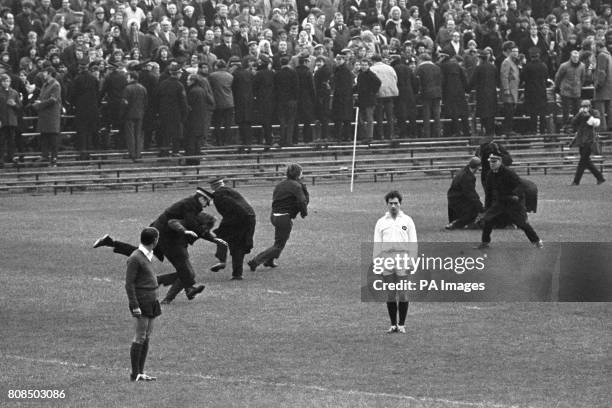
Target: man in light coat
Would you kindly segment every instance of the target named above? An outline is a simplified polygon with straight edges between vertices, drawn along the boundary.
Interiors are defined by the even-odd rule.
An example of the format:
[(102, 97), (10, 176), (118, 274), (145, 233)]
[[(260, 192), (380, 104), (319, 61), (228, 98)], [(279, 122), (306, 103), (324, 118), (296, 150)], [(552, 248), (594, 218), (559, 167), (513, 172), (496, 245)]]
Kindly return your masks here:
[(612, 106), (611, 102), (612, 98), (612, 57), (604, 42), (597, 42), (596, 47), (597, 53), (595, 71), (593, 72), (594, 94), (593, 100), (594, 104), (594, 108), (600, 112), (601, 120), (601, 125), (600, 129), (604, 130), (612, 129)]
[[(376, 139), (391, 139), (394, 135), (394, 101), (399, 94), (397, 83), (397, 75), (394, 69), (390, 66), (382, 62), (381, 56), (377, 54), (372, 57), (372, 65), (370, 69), (380, 80), (381, 84), (377, 94), (375, 113), (375, 117), (377, 122), (376, 131)], [(386, 120), (386, 126), (384, 126), (384, 120)]]
[(506, 56), (501, 65), (500, 72), (500, 80), (502, 95), (502, 99), (504, 110), (503, 132), (506, 134), (513, 134), (514, 118), (518, 101), (518, 93), (520, 78), (520, 73), (518, 65), (519, 53), (519, 49), (513, 41), (508, 41), (503, 44), (502, 50)]
[(583, 84), (585, 80), (585, 66), (579, 59), (580, 55), (579, 51), (575, 50), (571, 52), (569, 60), (561, 64), (555, 76), (555, 92), (560, 94), (562, 107), (563, 121), (564, 126), (569, 125), (570, 115), (573, 116), (578, 112), (578, 107)]

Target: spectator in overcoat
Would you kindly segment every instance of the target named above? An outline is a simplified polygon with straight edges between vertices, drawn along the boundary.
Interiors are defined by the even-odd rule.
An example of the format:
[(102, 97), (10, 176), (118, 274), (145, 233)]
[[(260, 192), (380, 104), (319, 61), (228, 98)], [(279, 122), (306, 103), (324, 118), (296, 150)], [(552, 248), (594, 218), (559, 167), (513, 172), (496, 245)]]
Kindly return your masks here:
[(326, 58), (322, 56), (318, 56), (315, 61), (314, 83), (315, 93), (315, 115), (320, 125), (320, 135), (316, 138), (327, 142), (329, 135), (329, 125), (331, 110), (331, 95), (332, 89), (331, 85), (332, 77), (332, 70)]
[(506, 57), (501, 65), (500, 72), (500, 84), (504, 113), (503, 133), (508, 134), (514, 134), (514, 117), (518, 100), (518, 92), (520, 80), (520, 71), (518, 66), (519, 58), (519, 50), (515, 43), (511, 41), (507, 41), (502, 48)]
[(143, 144), (142, 123), (148, 101), (148, 97), (146, 88), (138, 82), (138, 73), (134, 71), (129, 71), (127, 75), (128, 84), (124, 90), (123, 99), (124, 117), (124, 130), (128, 151), (129, 158), (134, 160), (140, 158), (143, 150)]
[(359, 124), (361, 127), (359, 134), (362, 141), (369, 142), (373, 139), (373, 131), (374, 111), (376, 106), (378, 93), (382, 83), (379, 77), (371, 70), (370, 61), (364, 58), (360, 63), (360, 71), (357, 77), (357, 105), (359, 108)]
[[(216, 71), (209, 74), (209, 80), (213, 93), (215, 101), (215, 110), (213, 114), (213, 122), (215, 129), (215, 141), (218, 146), (231, 142), (231, 127), (233, 124), (234, 108), (235, 104), (232, 90), (232, 86), (234, 78), (232, 74), (228, 72), (226, 64), (224, 60), (218, 60), (216, 64)], [(220, 132), (223, 127), (223, 133)]]
[(397, 83), (399, 94), (395, 101), (395, 114), (398, 122), (400, 138), (416, 137), (417, 133), (416, 120), (416, 95), (418, 91), (418, 81), (411, 68), (403, 62), (402, 58), (397, 54), (392, 55), (391, 65), (396, 72), (397, 78)]
[(93, 144), (99, 123), (99, 105), (98, 105), (100, 85), (99, 80), (91, 73), (87, 64), (79, 64), (79, 72), (72, 82), (70, 89), (70, 96), (69, 100), (74, 107), (74, 124), (76, 132), (77, 142), (77, 146), (80, 153), (79, 157), (82, 161), (88, 159), (89, 155), (87, 151), (94, 148)]
[(595, 90), (593, 100), (595, 107), (600, 112), (601, 128), (603, 131), (612, 129), (612, 57), (606, 45), (603, 41), (596, 42), (596, 52), (597, 52), (595, 69), (593, 73), (593, 82)]
[(474, 71), (468, 87), (468, 91), (475, 90), (476, 94), (476, 116), (480, 118), (481, 124), (486, 135), (495, 135), (495, 117), (497, 110), (497, 92), (496, 88), (497, 82), (497, 69), (491, 61), (491, 54), (488, 50), (484, 50), (479, 53), (480, 63)]
[[(461, 66), (457, 63), (456, 59), (444, 54), (440, 54), (440, 67), (442, 75), (442, 97), (443, 105), (442, 109), (445, 117), (451, 119), (450, 125), (447, 129), (446, 136), (458, 136), (462, 133), (465, 136), (469, 136), (470, 132), (468, 120), (468, 108), (466, 96), (465, 96), (468, 83), (465, 73)], [(461, 122), (461, 131), (459, 127), (459, 119)]]
[[(440, 136), (440, 117), (442, 90), (442, 74), (439, 67), (431, 61), (431, 56), (425, 52), (420, 55), (420, 62), (415, 71), (415, 74), (419, 82), (420, 95), (423, 109), (422, 118), (423, 116), (423, 136), (426, 138)], [(431, 127), (430, 119), (433, 117), (434, 122), (433, 129)]]
[[(208, 85), (208, 92), (202, 84), (206, 79), (196, 74), (190, 74), (187, 80), (188, 89), (187, 94), (188, 112), (187, 119), (185, 123), (185, 148), (187, 156), (196, 156), (200, 155), (201, 141), (205, 140), (204, 134), (207, 130), (206, 117), (211, 115), (212, 111), (208, 107), (215, 104), (210, 85)], [(187, 159), (186, 164), (191, 165), (197, 165), (201, 162), (199, 158)], [(210, 126), (210, 120), (207, 125)]]
[(241, 62), (237, 57), (235, 62), (231, 63), (236, 69), (232, 71), (233, 79), (232, 88), (234, 103), (234, 120), (239, 128), (240, 143), (248, 148), (252, 142), (252, 132), (251, 128), (254, 117), (253, 111), (254, 107), (253, 80), (253, 74), (249, 67), (249, 63), (248, 58)]
[(314, 78), (312, 72), (308, 66), (309, 58), (301, 55), (296, 70), (298, 81), (298, 97), (296, 121), (296, 128), (299, 124), (303, 125), (302, 138), (303, 142), (306, 143), (312, 142), (312, 125), (315, 121), (315, 99)]
[[(524, 111), (530, 115), (529, 130), (534, 133), (542, 132), (546, 132), (546, 120), (547, 100), (546, 87), (548, 76), (548, 68), (540, 59), (540, 51), (536, 48), (532, 48), (529, 52), (529, 60), (525, 65), (521, 73), (521, 81), (524, 85), (525, 90)], [(538, 120), (539, 122), (539, 130), (538, 127)]]
[(159, 84), (156, 99), (156, 111), (159, 115), (158, 144), (159, 151), (160, 156), (168, 156), (171, 145), (172, 147), (173, 155), (178, 157), (183, 137), (183, 123), (187, 116), (187, 103), (186, 92), (182, 84), (179, 80), (180, 70), (177, 63), (173, 62), (168, 66), (168, 72), (170, 76)]
[(333, 77), (332, 84), (333, 91), (332, 108), (331, 116), (335, 123), (336, 141), (345, 141), (350, 139), (351, 123), (354, 118), (353, 105), (353, 75), (347, 64), (347, 56), (341, 53), (336, 56), (336, 66)]
[(274, 118), (275, 101), (274, 86), (274, 73), (272, 70), (272, 62), (268, 56), (260, 56), (260, 60), (253, 81), (253, 89), (256, 117), (256, 122), (262, 126), (262, 133), (258, 134), (258, 143), (264, 142), (268, 147), (272, 145), (272, 125)]
[(42, 78), (43, 82), (38, 99), (34, 102), (33, 107), (38, 113), (38, 130), (40, 133), (40, 139), (42, 156), (42, 160), (46, 162), (50, 159), (53, 166), (57, 164), (58, 142), (59, 134), (61, 130), (61, 114), (62, 108), (61, 87), (58, 81), (54, 78), (55, 70), (51, 65), (42, 71)]
[(151, 61), (146, 64), (141, 71), (139, 77), (139, 81), (146, 89), (149, 96), (143, 121), (143, 130), (144, 138), (143, 147), (145, 150), (151, 147), (153, 143), (153, 134), (156, 128), (156, 123), (155, 106), (156, 102), (154, 96), (157, 95), (157, 90), (159, 83), (159, 77), (154, 68), (156, 63)]
[(289, 146), (293, 145), (294, 139), (294, 130), (297, 107), (298, 89), (298, 76), (294, 69), (291, 68), (289, 64), (290, 61), (288, 57), (281, 58), (281, 69), (276, 72), (274, 79), (274, 90), (276, 97), (276, 102), (278, 117), (280, 124), (280, 142), (281, 146)]

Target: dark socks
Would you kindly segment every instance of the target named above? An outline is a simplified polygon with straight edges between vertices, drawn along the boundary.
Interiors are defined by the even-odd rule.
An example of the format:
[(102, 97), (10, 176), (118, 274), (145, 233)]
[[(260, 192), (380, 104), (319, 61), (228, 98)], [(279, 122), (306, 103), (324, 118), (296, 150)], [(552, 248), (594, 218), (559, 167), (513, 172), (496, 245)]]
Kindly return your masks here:
[(404, 325), (407, 314), (409, 302), (401, 302), (401, 300), (398, 304), (399, 314), (399, 325), (402, 326)]
[(132, 371), (131, 378), (134, 380), (139, 373), (140, 367), (140, 361), (142, 349), (143, 345), (139, 343), (133, 342), (130, 349), (130, 354)]
[(387, 302), (387, 307), (390, 319), (393, 326), (397, 325), (397, 313), (398, 307), (397, 309), (397, 304), (394, 300), (393, 302)]
[(143, 342), (139, 361), (139, 372), (140, 374), (144, 373), (144, 368), (149, 346), (149, 341), (148, 339)]

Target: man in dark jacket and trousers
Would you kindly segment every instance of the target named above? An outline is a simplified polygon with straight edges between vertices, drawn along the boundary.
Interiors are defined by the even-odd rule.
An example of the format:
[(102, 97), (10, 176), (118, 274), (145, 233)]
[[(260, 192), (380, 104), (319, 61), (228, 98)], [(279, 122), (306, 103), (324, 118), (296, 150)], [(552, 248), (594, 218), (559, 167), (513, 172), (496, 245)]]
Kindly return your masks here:
[(213, 192), (204, 191), (208, 197), (212, 199), (219, 214), (223, 217), (219, 226), (214, 232), (216, 236), (227, 243), (227, 246), (218, 243), (217, 250), (215, 255), (221, 262), (211, 267), (211, 271), (216, 272), (224, 268), (226, 264), (228, 246), (232, 259), (232, 280), (242, 280), (244, 256), (249, 253), (253, 247), (253, 237), (255, 230), (256, 221), (255, 212), (251, 206), (242, 195), (232, 188), (225, 186), (222, 178), (218, 178), (211, 181), (211, 186)]
[(473, 157), (465, 167), (455, 176), (447, 193), (448, 205), (448, 216), (449, 224), (444, 227), (448, 230), (461, 229), (467, 227), (475, 227), (474, 223), (479, 213), (483, 213), (483, 206), (475, 187), (476, 183), (476, 179), (475, 175), (481, 163), (481, 159), (477, 157)]
[(258, 143), (265, 143), (267, 148), (272, 145), (272, 124), (275, 114), (275, 106), (274, 77), (275, 75), (271, 68), (271, 63), (270, 58), (266, 55), (261, 55), (258, 67), (252, 83), (253, 89), (255, 113), (257, 123), (262, 125), (262, 131), (257, 135)]
[(290, 59), (284, 56), (281, 60), (281, 69), (276, 72), (274, 79), (274, 92), (276, 96), (277, 112), (280, 125), (280, 146), (292, 146), (294, 142), (294, 131), (297, 109), (298, 89), (298, 76), (295, 70), (289, 66)]
[(107, 103), (105, 106), (105, 124), (109, 131), (115, 128), (118, 132), (117, 140), (122, 142), (122, 131), (123, 131), (121, 114), (123, 89), (127, 86), (127, 79), (123, 72), (119, 70), (119, 65), (114, 62), (110, 62), (108, 65), (109, 72), (104, 79), (102, 83), (102, 88), (100, 94), (100, 98), (105, 98)]
[(370, 69), (370, 61), (364, 58), (361, 62), (361, 68), (357, 78), (357, 97), (358, 95), (357, 105), (359, 108), (359, 125), (361, 126), (359, 134), (362, 141), (371, 142), (373, 138), (374, 114), (377, 101), (377, 95), (381, 86), (381, 81), (377, 75)]
[(295, 70), (297, 74), (298, 82), (298, 98), (295, 131), (296, 136), (298, 134), (299, 124), (303, 125), (302, 140), (305, 143), (310, 143), (313, 139), (312, 125), (315, 121), (315, 98), (314, 79), (313, 74), (308, 65), (309, 61), (308, 56), (299, 56), (298, 61), (298, 65)]
[(143, 119), (148, 101), (148, 97), (146, 88), (138, 82), (138, 73), (134, 71), (130, 71), (127, 75), (128, 84), (125, 88), (123, 93), (124, 125), (124, 133), (126, 140), (129, 158), (134, 160), (140, 158), (142, 153), (144, 140), (142, 131)]
[(160, 150), (160, 156), (168, 156), (171, 144), (174, 156), (178, 156), (183, 137), (183, 124), (187, 116), (187, 101), (186, 92), (181, 82), (179, 81), (180, 69), (177, 63), (173, 62), (169, 65), (168, 70), (170, 77), (160, 82), (157, 92), (156, 101), (156, 110), (159, 116), (160, 126), (158, 135), (158, 146)]
[(591, 102), (588, 100), (583, 100), (579, 111), (573, 119), (572, 124), (577, 131), (576, 136), (571, 145), (573, 147), (579, 147), (580, 156), (580, 160), (577, 167), (572, 185), (574, 186), (579, 185), (585, 169), (589, 170), (597, 180), (597, 184), (602, 184), (605, 180), (602, 174), (592, 162), (590, 158), (592, 151), (592, 146), (595, 135), (595, 128), (601, 124), (599, 112), (591, 108)]
[(518, 175), (502, 164), (502, 153), (496, 150), (489, 154), (489, 159), (491, 170), (486, 178), (485, 213), (482, 218), (483, 229), (481, 243), (478, 248), (482, 249), (488, 248), (491, 240), (491, 233), (495, 223), (499, 217), (504, 217), (519, 228), (524, 231), (530, 242), (538, 248), (542, 248), (543, 244), (538, 235), (532, 227), (527, 221), (526, 209), (521, 199), (522, 191), (521, 181)]
[(90, 157), (87, 151), (93, 149), (93, 145), (99, 122), (99, 104), (98, 106), (100, 84), (98, 79), (90, 72), (88, 64), (79, 64), (79, 72), (72, 82), (70, 89), (70, 102), (75, 107), (74, 116), (75, 114), (74, 123), (77, 134), (77, 146), (80, 153), (80, 160), (86, 160)]
[[(440, 67), (442, 75), (442, 95), (443, 105), (442, 109), (445, 117), (452, 120), (445, 135), (450, 136), (458, 136), (462, 134), (464, 136), (470, 136), (470, 130), (468, 120), (468, 106), (466, 96), (466, 89), (468, 85), (468, 81), (465, 72), (453, 56), (451, 57), (446, 54), (440, 54), (439, 59)], [(459, 125), (459, 121), (461, 121), (461, 131)]]
[(255, 271), (259, 264), (270, 267), (276, 267), (275, 259), (279, 258), (290, 236), (294, 220), (299, 212), (302, 218), (307, 217), (307, 208), (309, 201), (309, 194), (304, 184), (300, 181), (302, 176), (302, 169), (300, 165), (295, 163), (288, 164), (286, 173), (287, 178), (278, 184), (273, 191), (272, 212), (270, 218), (272, 224), (275, 228), (275, 239), (273, 245), (260, 253), (250, 261), (248, 263), (251, 271)]
[[(423, 107), (423, 137), (427, 138), (432, 137), (440, 137), (440, 116), (442, 92), (442, 76), (440, 68), (431, 61), (431, 57), (427, 52), (420, 55), (420, 62), (415, 71), (416, 78), (418, 78), (421, 98)], [(433, 130), (431, 126), (430, 120), (433, 116), (434, 121)]]

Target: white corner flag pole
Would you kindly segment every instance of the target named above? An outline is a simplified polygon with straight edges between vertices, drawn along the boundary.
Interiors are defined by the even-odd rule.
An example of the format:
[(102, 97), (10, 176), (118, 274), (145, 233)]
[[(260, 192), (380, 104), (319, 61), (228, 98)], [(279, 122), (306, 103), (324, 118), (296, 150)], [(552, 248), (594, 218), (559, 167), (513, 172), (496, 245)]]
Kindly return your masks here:
[(355, 123), (355, 127), (353, 143), (352, 165), (351, 168), (351, 179), (350, 190), (351, 194), (353, 191), (355, 163), (357, 138), (358, 130), (359, 106), (356, 109)]

